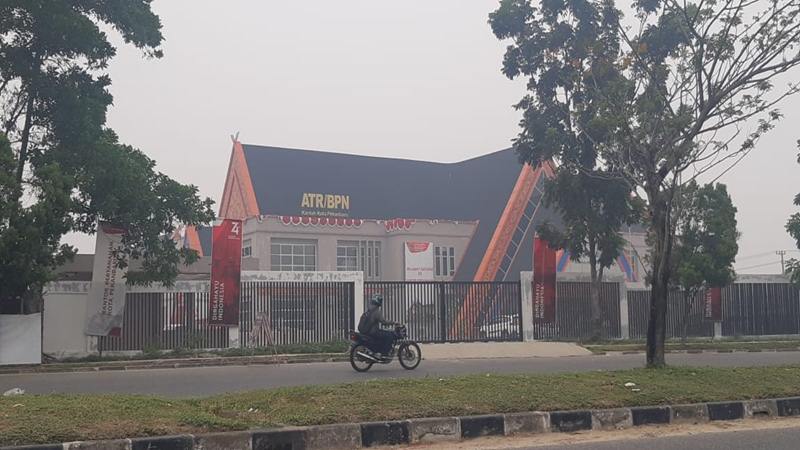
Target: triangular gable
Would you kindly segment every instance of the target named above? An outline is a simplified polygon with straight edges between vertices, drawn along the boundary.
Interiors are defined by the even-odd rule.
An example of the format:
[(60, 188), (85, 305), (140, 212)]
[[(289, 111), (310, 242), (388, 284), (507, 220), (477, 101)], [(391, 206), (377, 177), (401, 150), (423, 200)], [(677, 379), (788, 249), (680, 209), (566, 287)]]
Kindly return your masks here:
[(242, 145), (238, 140), (234, 140), (229, 166), (222, 198), (220, 205), (219, 217), (222, 218), (243, 220), (249, 217), (259, 216), (260, 212), (258, 204), (243, 149)]

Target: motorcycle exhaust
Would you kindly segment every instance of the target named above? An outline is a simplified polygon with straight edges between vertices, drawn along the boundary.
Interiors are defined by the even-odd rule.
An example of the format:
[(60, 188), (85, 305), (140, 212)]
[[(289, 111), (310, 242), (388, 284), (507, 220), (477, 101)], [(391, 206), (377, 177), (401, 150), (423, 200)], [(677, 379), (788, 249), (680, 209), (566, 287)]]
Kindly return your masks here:
[(356, 352), (357, 355), (373, 362), (378, 362), (380, 361), (376, 358), (370, 355), (359, 351), (360, 352)]

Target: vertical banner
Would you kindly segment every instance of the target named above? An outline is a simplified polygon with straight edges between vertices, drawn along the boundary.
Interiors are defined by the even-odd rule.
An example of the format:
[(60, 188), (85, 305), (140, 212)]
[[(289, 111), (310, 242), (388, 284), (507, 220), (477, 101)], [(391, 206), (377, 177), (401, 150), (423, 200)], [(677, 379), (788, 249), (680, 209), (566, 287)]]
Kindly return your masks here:
[(110, 334), (119, 335), (119, 330), (122, 325), (126, 288), (124, 278), (127, 270), (118, 268), (114, 251), (121, 246), (122, 240), (125, 230), (119, 227), (115, 227), (107, 223), (102, 222), (98, 224), (96, 243), (96, 248), (93, 263), (92, 281), (87, 302), (87, 320), (85, 334), (92, 336), (106, 336)]
[(434, 267), (433, 246), (431, 242), (425, 242), (409, 241), (405, 243), (405, 281), (430, 281), (434, 280)]
[(534, 241), (533, 282), (533, 314), (535, 322), (544, 322), (551, 323), (555, 322), (556, 290), (556, 252), (543, 239), (536, 237)]
[(209, 311), (208, 324), (213, 325), (222, 325), (237, 326), (239, 322), (239, 298), (241, 267), (242, 237), (242, 221), (226, 219), (218, 225), (213, 227), (212, 234), (212, 257)]
[(722, 288), (718, 287), (710, 287), (705, 290), (705, 302), (704, 315), (705, 319), (713, 321), (722, 321), (722, 307), (721, 294)]

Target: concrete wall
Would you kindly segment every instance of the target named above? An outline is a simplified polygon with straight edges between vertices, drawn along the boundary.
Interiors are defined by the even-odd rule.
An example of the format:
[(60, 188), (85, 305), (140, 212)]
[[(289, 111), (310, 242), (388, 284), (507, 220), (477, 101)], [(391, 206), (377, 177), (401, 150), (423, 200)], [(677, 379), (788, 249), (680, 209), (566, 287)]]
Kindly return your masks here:
[(25, 315), (0, 315), (0, 361), (0, 365), (29, 364), (39, 364), (41, 360), (41, 313)]

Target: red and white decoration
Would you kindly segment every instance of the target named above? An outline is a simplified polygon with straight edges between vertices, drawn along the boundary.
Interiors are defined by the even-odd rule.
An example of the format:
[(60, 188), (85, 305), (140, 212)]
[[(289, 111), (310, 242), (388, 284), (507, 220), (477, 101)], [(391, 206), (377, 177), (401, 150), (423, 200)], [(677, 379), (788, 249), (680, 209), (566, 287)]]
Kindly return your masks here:
[(417, 221), (414, 219), (402, 219), (398, 218), (385, 221), (384, 225), (387, 232), (396, 231), (401, 231), (410, 230)]
[(319, 226), (326, 226), (352, 228), (358, 228), (363, 224), (363, 220), (359, 219), (328, 217), (293, 216), (281, 216), (280, 219), (284, 225)]

